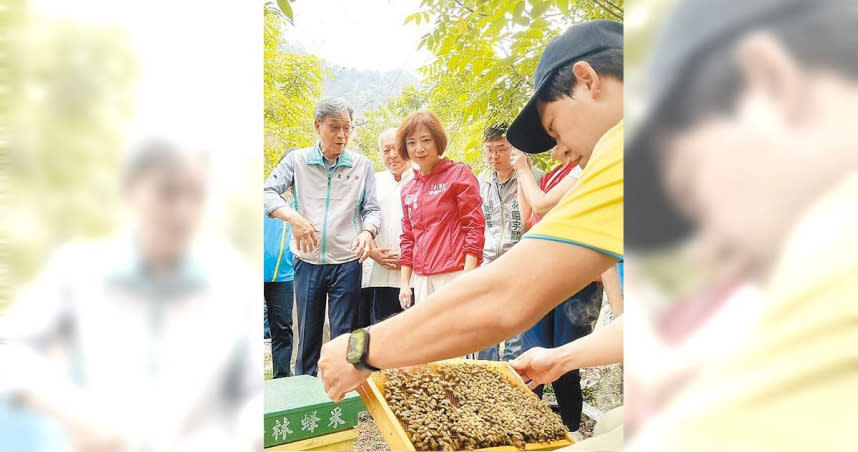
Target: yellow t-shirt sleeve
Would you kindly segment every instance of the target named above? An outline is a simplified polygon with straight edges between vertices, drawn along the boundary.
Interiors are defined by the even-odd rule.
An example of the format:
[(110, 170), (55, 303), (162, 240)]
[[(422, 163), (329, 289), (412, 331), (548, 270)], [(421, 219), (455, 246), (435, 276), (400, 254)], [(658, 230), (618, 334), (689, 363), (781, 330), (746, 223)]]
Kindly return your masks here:
[(622, 120), (604, 135), (596, 145), (593, 155), (577, 183), (545, 217), (526, 234), (524, 238), (549, 240), (578, 245), (598, 251), (621, 260), (623, 255), (623, 204), (624, 200), (623, 165), (623, 137), (624, 129)]
[[(834, 189), (818, 199), (792, 231), (781, 250), (780, 260), (774, 267), (760, 304), (763, 308), (753, 328), (744, 335), (744, 340), (716, 359), (708, 360), (695, 382), (683, 391), (670, 415), (671, 423), (665, 436), (677, 443), (676, 450), (715, 451), (733, 450), (754, 451), (827, 451), (856, 450), (858, 438), (855, 427), (858, 402), (858, 316), (858, 260), (854, 257), (858, 243), (858, 180), (858, 173), (835, 185)], [(795, 434), (796, 413), (813, 413), (814, 422)]]

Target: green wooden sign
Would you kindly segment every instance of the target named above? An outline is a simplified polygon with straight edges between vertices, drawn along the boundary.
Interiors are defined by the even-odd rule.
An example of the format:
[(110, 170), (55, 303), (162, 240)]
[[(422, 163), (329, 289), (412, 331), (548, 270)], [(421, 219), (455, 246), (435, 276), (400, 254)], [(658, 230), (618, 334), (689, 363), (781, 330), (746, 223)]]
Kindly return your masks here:
[(358, 422), (358, 414), (366, 409), (357, 392), (349, 392), (343, 401), (337, 404), (333, 403), (324, 391), (321, 379), (307, 375), (269, 380), (265, 381), (264, 420), (264, 447), (269, 447), (319, 436), (355, 427)]

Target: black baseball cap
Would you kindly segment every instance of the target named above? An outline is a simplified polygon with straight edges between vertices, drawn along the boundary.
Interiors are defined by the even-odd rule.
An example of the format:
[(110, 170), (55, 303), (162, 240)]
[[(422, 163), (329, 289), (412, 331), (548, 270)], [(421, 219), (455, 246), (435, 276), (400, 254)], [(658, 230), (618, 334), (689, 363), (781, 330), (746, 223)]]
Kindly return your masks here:
[(545, 47), (534, 75), (534, 92), (529, 101), (511, 124), (507, 133), (508, 140), (514, 147), (528, 153), (541, 153), (549, 150), (557, 144), (544, 130), (537, 109), (537, 97), (549, 78), (561, 67), (608, 49), (623, 49), (623, 25), (619, 22), (607, 20), (595, 20), (574, 25), (555, 38)]
[(724, 48), (746, 32), (785, 15), (801, 14), (826, 2), (822, 0), (756, 0), (748, 2), (717, 0), (687, 0), (677, 4), (658, 41), (651, 58), (645, 112), (625, 146), (624, 182), (625, 186), (624, 208), (627, 226), (624, 232), (624, 242), (627, 248), (645, 251), (662, 248), (679, 242), (689, 235), (694, 227), (691, 221), (679, 212), (664, 187), (658, 141), (665, 131), (665, 121), (678, 87), (683, 86), (696, 66), (715, 50)]

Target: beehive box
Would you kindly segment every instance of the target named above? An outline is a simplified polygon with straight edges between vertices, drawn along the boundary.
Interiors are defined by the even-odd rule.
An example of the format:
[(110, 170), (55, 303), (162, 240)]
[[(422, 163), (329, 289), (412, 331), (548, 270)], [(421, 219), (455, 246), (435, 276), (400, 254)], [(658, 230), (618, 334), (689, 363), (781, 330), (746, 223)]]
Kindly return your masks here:
[(359, 395), (355, 392), (348, 393), (343, 401), (337, 404), (333, 403), (324, 391), (321, 379), (307, 375), (266, 380), (264, 391), (264, 447), (270, 447), (325, 435), (354, 428), (358, 422), (358, 413), (366, 409)]
[[(399, 420), (385, 397), (385, 385), (388, 378), (384, 373), (376, 372), (362, 385), (358, 388), (358, 392), (363, 400), (368, 410), (376, 422), (381, 433), (392, 450), (402, 450), (413, 451), (418, 450), (412, 442), (406, 430)], [(459, 365), (482, 366), (499, 373), (505, 380), (531, 397), (538, 400), (537, 396), (530, 391), (519, 376), (508, 364), (501, 362), (455, 359), (428, 364), (427, 368), (436, 369), (442, 365)], [(567, 431), (565, 439), (547, 442), (533, 442), (524, 444), (524, 450), (552, 450), (570, 445), (574, 442), (571, 435)], [(512, 445), (493, 447), (478, 450), (522, 450)]]

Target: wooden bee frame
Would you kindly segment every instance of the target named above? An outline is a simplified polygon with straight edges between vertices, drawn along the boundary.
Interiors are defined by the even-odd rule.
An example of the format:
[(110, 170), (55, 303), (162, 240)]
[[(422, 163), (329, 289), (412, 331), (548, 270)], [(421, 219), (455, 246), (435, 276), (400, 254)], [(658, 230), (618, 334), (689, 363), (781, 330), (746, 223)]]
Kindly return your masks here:
[[(357, 390), (369, 412), (375, 421), (382, 435), (392, 450), (417, 451), (405, 430), (384, 397), (384, 388), (387, 377), (383, 373), (375, 372)], [(457, 359), (452, 359), (426, 365), (431, 368), (446, 364), (456, 364), (477, 365), (491, 367), (497, 371), (509, 382), (525, 391), (532, 397), (537, 397), (526, 385), (519, 375), (505, 362), (486, 361)], [(571, 433), (567, 433), (566, 439), (548, 442), (534, 443), (527, 443), (524, 450), (531, 451), (552, 450), (568, 446), (574, 443)], [(481, 449), (477, 450), (506, 451), (513, 451), (522, 450), (514, 446), (502, 446)]]

